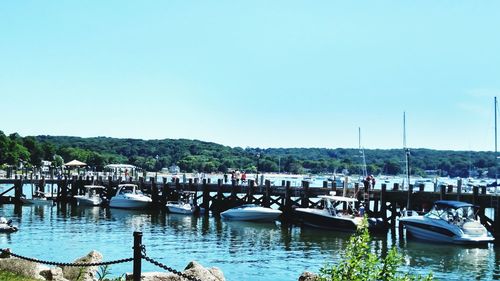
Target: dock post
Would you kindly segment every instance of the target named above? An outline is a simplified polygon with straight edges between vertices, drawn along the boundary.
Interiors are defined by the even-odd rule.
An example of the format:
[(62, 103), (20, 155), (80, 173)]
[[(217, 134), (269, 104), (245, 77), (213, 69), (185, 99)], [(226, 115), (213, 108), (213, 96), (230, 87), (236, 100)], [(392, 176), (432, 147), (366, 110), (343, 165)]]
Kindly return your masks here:
[(381, 216), (385, 225), (389, 224), (388, 223), (387, 220), (387, 207), (386, 203), (387, 199), (386, 198), (386, 194), (387, 184), (383, 183), (381, 186), (380, 208), (380, 210)]
[(323, 188), (327, 189), (328, 187), (328, 181), (323, 181)]
[(395, 225), (397, 214), (397, 202), (392, 202), (391, 211), (391, 229), (395, 230), (396, 224)]
[(457, 200), (460, 201), (461, 194), (462, 188), (462, 180), (461, 178), (457, 180)]
[(271, 204), (270, 205), (270, 200), (271, 184), (270, 180), (265, 179), (265, 187), (263, 199), (263, 206), (269, 208)]
[(446, 191), (446, 185), (441, 185), (440, 188), (440, 200), (444, 200), (445, 199)]
[(155, 204), (159, 203), (159, 195), (157, 185), (157, 181), (156, 177), (150, 177), (151, 187), (151, 198), (153, 202), (153, 204)]
[(253, 197), (255, 186), (255, 181), (253, 180), (249, 180), (249, 185), (247, 193), (247, 201), (250, 205), (253, 201)]
[(133, 257), (133, 280), (136, 281), (140, 281), (141, 279), (142, 254), (142, 232), (135, 231), (133, 234), (134, 236)]
[(472, 204), (475, 205), (478, 203), (479, 187), (480, 186), (473, 186), (473, 200)]
[(210, 203), (209, 205), (210, 197), (210, 193), (207, 181), (207, 179), (203, 179), (202, 184), (203, 196), (201, 208), (202, 208), (206, 209), (205, 214), (208, 214)]
[(162, 180), (162, 187), (161, 202), (162, 206), (166, 206), (165, 205), (167, 201), (167, 197), (169, 192), (169, 186), (167, 182), (167, 178), (165, 177), (163, 177)]
[[(362, 198), (361, 194), (360, 193), (359, 183), (355, 183), (354, 186), (354, 196), (357, 200), (354, 205), (356, 210), (359, 210), (360, 206), (360, 201)], [(344, 202), (344, 210), (347, 210), (347, 202)]]
[(68, 180), (66, 176), (65, 176), (62, 182), (62, 184), (60, 188), (61, 190), (61, 194), (60, 192), (61, 198), (60, 198), (63, 203), (64, 203), (67, 201), (68, 189)]
[(217, 188), (217, 199), (218, 203), (221, 203), (223, 199), (222, 184), (222, 180), (220, 179), (218, 179)]
[(399, 183), (394, 183), (393, 187), (393, 191), (398, 191), (399, 189)]
[(419, 192), (424, 192), (425, 190), (425, 184), (421, 183), (420, 185), (419, 183)]
[(290, 181), (286, 181), (285, 196), (285, 203), (283, 212), (288, 214), (291, 212), (292, 208), (292, 203), (293, 205), (291, 198), (291, 183)]
[(15, 203), (17, 204), (21, 203), (22, 191), (23, 184), (23, 180), (21, 176), (18, 180), (16, 175), (16, 180), (14, 185), (15, 187)]
[(408, 187), (407, 204), (406, 209), (408, 210), (412, 210), (413, 208), (412, 202), (412, 198), (414, 186), (413, 184), (409, 184)]
[(309, 181), (302, 181), (302, 187), (303, 191), (301, 201), (301, 207), (304, 208), (308, 208), (309, 206)]
[(112, 176), (108, 176), (108, 180), (107, 187), (106, 192), (107, 190), (107, 197), (110, 198), (115, 195), (115, 193), (112, 186), (113, 186), (113, 180)]
[(336, 195), (337, 189), (337, 185), (335, 181), (333, 181), (332, 184), (332, 191), (334, 195)]
[(237, 192), (236, 189), (237, 185), (237, 181), (233, 179), (231, 187), (231, 191), (230, 200), (231, 204), (235, 204), (233, 203), (237, 202), (237, 194), (236, 196)]

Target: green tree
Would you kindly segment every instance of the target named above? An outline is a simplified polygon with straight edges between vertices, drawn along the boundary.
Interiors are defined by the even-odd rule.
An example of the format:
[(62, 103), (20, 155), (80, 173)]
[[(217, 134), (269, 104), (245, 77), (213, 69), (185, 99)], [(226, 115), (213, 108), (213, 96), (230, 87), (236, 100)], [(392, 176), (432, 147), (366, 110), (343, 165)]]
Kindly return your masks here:
[(355, 234), (350, 238), (349, 243), (344, 251), (342, 260), (338, 265), (332, 266), (326, 265), (320, 269), (318, 281), (386, 281), (430, 281), (434, 279), (432, 273), (424, 277), (418, 275), (416, 276), (409, 273), (401, 273), (397, 271), (403, 261), (403, 257), (397, 253), (396, 249), (392, 248), (384, 258), (380, 258), (370, 250), (370, 236), (368, 230), (368, 222), (366, 216)]

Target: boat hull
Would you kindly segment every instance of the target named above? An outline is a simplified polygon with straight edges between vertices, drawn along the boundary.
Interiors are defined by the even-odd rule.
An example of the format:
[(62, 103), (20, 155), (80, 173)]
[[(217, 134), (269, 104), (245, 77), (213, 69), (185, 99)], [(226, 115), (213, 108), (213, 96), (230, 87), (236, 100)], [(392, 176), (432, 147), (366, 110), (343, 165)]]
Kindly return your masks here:
[(441, 226), (436, 224), (428, 223), (422, 220), (411, 219), (407, 218), (407, 219), (404, 218), (399, 220), (406, 229), (408, 234), (416, 239), (439, 243), (464, 244), (484, 244), (489, 243), (494, 241), (494, 238), (488, 235), (476, 236), (462, 234), (449, 228)]
[(144, 209), (150, 206), (151, 202), (149, 201), (143, 201), (127, 199), (119, 198), (112, 198), (109, 204), (109, 207), (113, 208), (130, 209)]
[(226, 211), (221, 213), (221, 217), (228, 220), (249, 221), (274, 221), (283, 213), (279, 210), (275, 210), (270, 208), (253, 208), (251, 209), (230, 209)]
[(305, 225), (309, 226), (323, 229), (345, 231), (352, 232), (356, 231), (359, 223), (357, 219), (351, 218), (346, 218), (338, 216), (333, 216), (329, 215), (326, 211), (319, 209), (302, 208), (298, 208), (294, 210), (298, 216), (299, 220)]
[(168, 204), (167, 202), (166, 206), (168, 210), (170, 213), (179, 214), (188, 214), (186, 215), (192, 214), (195, 212), (196, 208), (188, 204), (183, 205), (175, 204)]
[(103, 203), (101, 198), (91, 198), (80, 196), (75, 196), (79, 205), (88, 206), (98, 206)]
[(31, 199), (21, 198), (21, 202), (25, 204), (45, 205), (51, 205), (53, 204), (53, 200), (47, 199)]

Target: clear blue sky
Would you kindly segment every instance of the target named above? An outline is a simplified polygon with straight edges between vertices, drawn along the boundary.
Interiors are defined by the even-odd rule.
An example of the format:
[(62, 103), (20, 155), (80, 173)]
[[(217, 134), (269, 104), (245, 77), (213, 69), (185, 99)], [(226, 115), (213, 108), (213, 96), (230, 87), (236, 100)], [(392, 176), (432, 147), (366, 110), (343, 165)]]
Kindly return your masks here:
[(101, 136), (149, 139), (180, 138), (195, 139), (242, 147), (305, 147), (350, 148), (358, 146), (358, 126), (362, 131), (362, 143), (365, 148), (402, 148), (403, 112), (407, 114), (407, 143), (409, 147), (454, 150), (494, 150), (494, 122), (493, 97), (500, 94), (500, 1), (148, 1), (3, 1), (0, 5), (0, 86), (1, 130), (8, 134), (17, 132), (21, 135), (67, 135), (87, 137)]

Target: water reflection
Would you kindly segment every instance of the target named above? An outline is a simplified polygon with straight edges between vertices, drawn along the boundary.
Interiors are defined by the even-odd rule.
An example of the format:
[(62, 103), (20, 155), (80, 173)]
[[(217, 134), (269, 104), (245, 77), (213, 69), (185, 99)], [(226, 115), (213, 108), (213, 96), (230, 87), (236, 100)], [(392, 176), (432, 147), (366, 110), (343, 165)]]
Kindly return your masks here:
[[(296, 280), (303, 270), (316, 271), (326, 263), (334, 264), (342, 259), (342, 252), (352, 234), (341, 232), (328, 231), (312, 228), (303, 228), (283, 223), (259, 223), (235, 221), (226, 221), (214, 216), (190, 216), (154, 211), (140, 211), (58, 204), (54, 206), (26, 206), (0, 205), (0, 215), (12, 218), (15, 224), (19, 225), (20, 231), (10, 234), (0, 234), (0, 247), (9, 247), (18, 253), (38, 258), (59, 261), (71, 261), (95, 249), (104, 254), (104, 261), (132, 256), (133, 231), (143, 231), (143, 241), (149, 256), (177, 269), (183, 269), (189, 261), (196, 260), (206, 266), (215, 266), (221, 268), (228, 280)], [(402, 238), (390, 231), (386, 236), (374, 236), (370, 246), (377, 255), (384, 255), (391, 246), (396, 246), (406, 258), (406, 268), (424, 274), (432, 270), (438, 279), (455, 280), (500, 280), (499, 260), (499, 249), (491, 246), (484, 248), (471, 248), (452, 245), (431, 244)], [(124, 272), (131, 272), (132, 264), (121, 264), (111, 266), (112, 276), (117, 277)], [(146, 262), (143, 266), (145, 271), (160, 270)]]
[(405, 246), (401, 251), (406, 255), (406, 265), (413, 269), (424, 272), (433, 271), (435, 276), (440, 279), (449, 276), (460, 276), (457, 280), (493, 280), (492, 272), (495, 268), (495, 262), (497, 258), (495, 252), (493, 245), (489, 245), (484, 247), (472, 247), (460, 245), (456, 245), (429, 243), (411, 240), (407, 240)]

